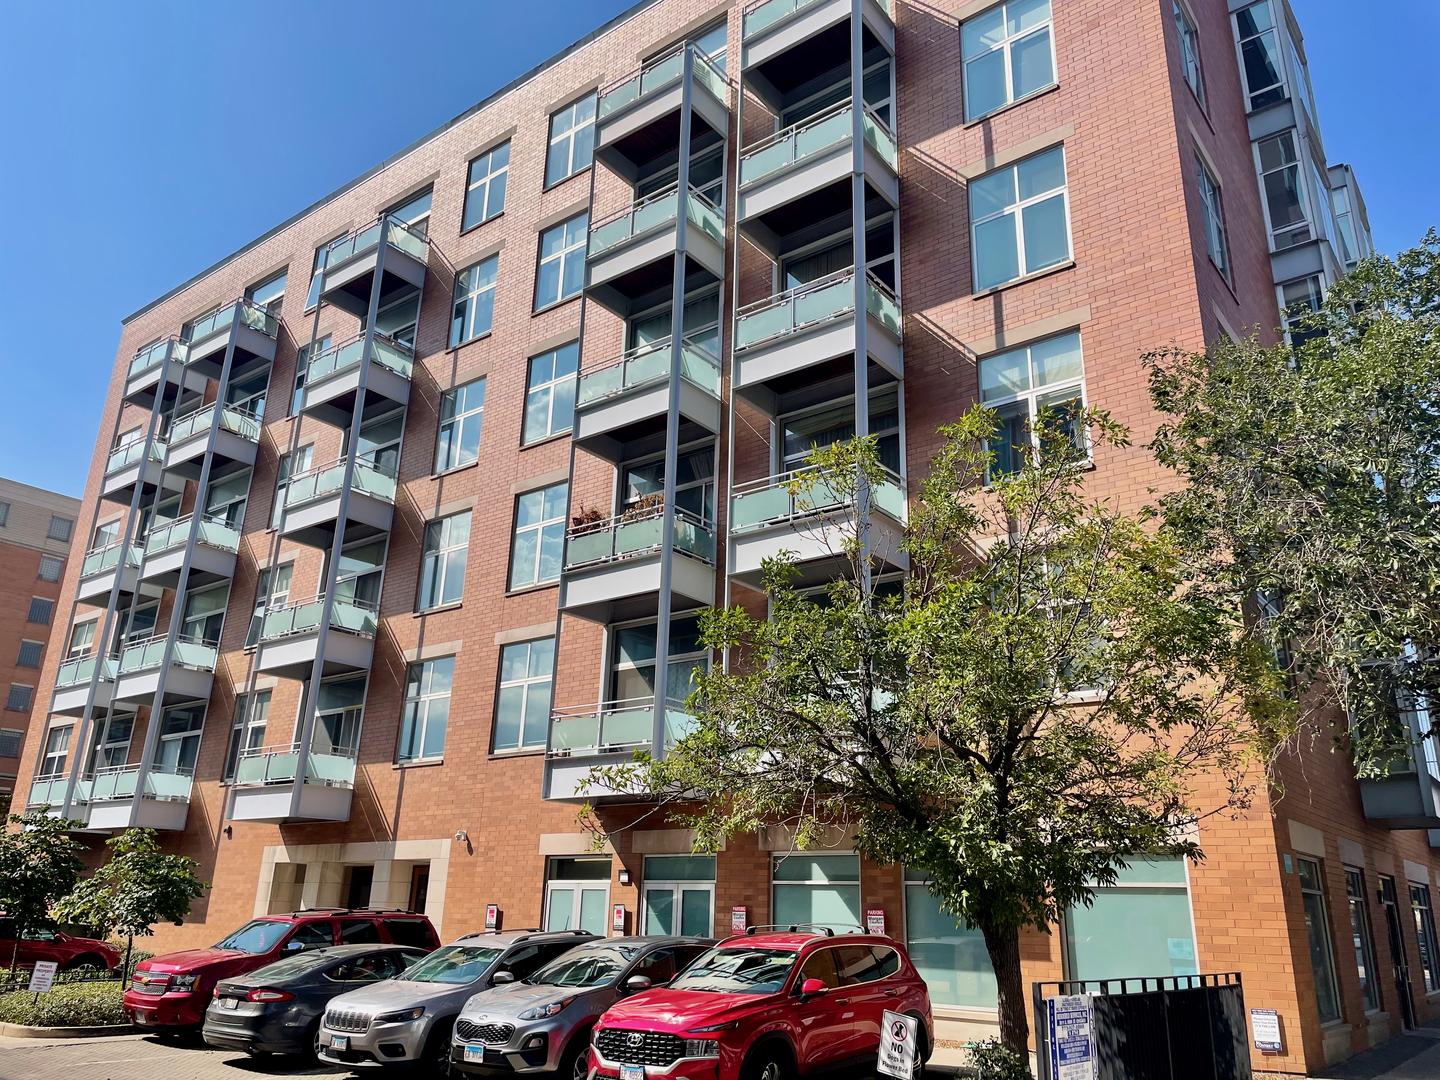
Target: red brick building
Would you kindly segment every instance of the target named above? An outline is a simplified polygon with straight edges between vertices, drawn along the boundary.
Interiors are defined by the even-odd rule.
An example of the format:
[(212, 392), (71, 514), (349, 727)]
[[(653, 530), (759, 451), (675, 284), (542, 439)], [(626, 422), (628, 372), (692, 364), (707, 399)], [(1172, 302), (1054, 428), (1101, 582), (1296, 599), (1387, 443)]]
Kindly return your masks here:
[[(1131, 427), (1134, 447), (1097, 450), (1093, 485), (1133, 508), (1167, 480), (1141, 448), (1154, 430), (1139, 354), (1254, 332), (1273, 341), (1283, 306), (1309, 302), (1369, 249), (1362, 202), (1350, 171), (1323, 158), (1299, 30), (1284, 0), (976, 0), (756, 0), (648, 1), (126, 320), (82, 517), (90, 555), (65, 576), (71, 640), (99, 643), (46, 663), (47, 726), (86, 750), (61, 762), (30, 752), (31, 804), (52, 803), (96, 833), (153, 824), (215, 884), (185, 926), (158, 930), (158, 948), (204, 945), (253, 915), (305, 906), (370, 903), (424, 909), (447, 939), (481, 928), (492, 903), (509, 925), (543, 925), (720, 932), (741, 921), (858, 921), (877, 911), (888, 933), (906, 939), (932, 986), (944, 1056), (994, 1029), (994, 985), (978, 935), (947, 924), (922, 883), (835, 846), (799, 855), (779, 828), (697, 857), (687, 835), (620, 802), (602, 810), (616, 828), (602, 851), (576, 820), (578, 783), (594, 766), (677, 737), (689, 672), (710, 659), (695, 646), (693, 610), (725, 600), (764, 612), (755, 577), (765, 554), (798, 545), (809, 582), (834, 571), (816, 537), (827, 519), (791, 505), (779, 481), (811, 444), (874, 433), (894, 479), (877, 494), (872, 529), (893, 535), (941, 425), (980, 398), (1009, 417), (1017, 440), (1037, 407), (1082, 396)], [(1024, 946), (1029, 978), (1241, 971), (1249, 1006), (1279, 1011), (1284, 1050), (1254, 1055), (1256, 1068), (1285, 1074), (1350, 1055), (1429, 1015), (1440, 988), (1429, 895), (1440, 884), (1425, 829), (1440, 827), (1427, 760), (1400, 788), (1363, 792), (1343, 759), (1319, 753), (1285, 764), (1285, 795), (1202, 828), (1203, 864), (1151, 863)], [(878, 571), (904, 575), (893, 553)]]

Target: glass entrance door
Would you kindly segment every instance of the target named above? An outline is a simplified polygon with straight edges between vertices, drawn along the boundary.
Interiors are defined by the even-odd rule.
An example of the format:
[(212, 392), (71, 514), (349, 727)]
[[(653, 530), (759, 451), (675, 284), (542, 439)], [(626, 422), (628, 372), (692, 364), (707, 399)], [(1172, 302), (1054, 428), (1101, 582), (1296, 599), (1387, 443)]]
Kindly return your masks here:
[(712, 936), (714, 921), (715, 856), (646, 856), (644, 869), (643, 909), (641, 919), (644, 935), (663, 935)]
[(544, 927), (548, 931), (586, 930), (598, 936), (607, 936), (611, 860), (608, 855), (595, 857), (553, 857), (548, 860)]

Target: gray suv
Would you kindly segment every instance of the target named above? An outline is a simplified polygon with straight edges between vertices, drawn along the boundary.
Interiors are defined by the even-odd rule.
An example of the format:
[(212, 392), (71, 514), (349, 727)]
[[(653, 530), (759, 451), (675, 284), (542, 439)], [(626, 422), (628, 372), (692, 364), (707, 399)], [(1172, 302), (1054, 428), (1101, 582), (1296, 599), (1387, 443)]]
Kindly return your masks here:
[(577, 946), (522, 980), (492, 979), (493, 985), (469, 998), (454, 1024), (451, 1069), (479, 1074), (559, 1072), (558, 1080), (586, 1080), (591, 1027), (619, 997), (668, 982), (711, 947), (713, 940), (691, 937), (639, 937), (602, 938)]
[(323, 1061), (357, 1070), (412, 1067), (420, 1063), (440, 1072), (447, 1071), (453, 1022), (468, 998), (493, 984), (524, 978), (578, 943), (598, 939), (587, 931), (544, 932), (529, 930), (471, 934), (427, 954), (397, 977), (340, 995), (330, 1000), (318, 1033), (317, 1056)]

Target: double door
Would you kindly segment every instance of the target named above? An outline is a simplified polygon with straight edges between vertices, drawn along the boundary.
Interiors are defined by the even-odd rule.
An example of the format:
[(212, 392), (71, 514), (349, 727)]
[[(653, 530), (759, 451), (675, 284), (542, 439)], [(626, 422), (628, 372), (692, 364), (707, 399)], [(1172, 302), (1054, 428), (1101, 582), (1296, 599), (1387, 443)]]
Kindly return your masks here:
[(644, 888), (643, 933), (647, 935), (678, 935), (708, 937), (713, 936), (714, 918), (714, 883), (694, 882), (646, 882)]

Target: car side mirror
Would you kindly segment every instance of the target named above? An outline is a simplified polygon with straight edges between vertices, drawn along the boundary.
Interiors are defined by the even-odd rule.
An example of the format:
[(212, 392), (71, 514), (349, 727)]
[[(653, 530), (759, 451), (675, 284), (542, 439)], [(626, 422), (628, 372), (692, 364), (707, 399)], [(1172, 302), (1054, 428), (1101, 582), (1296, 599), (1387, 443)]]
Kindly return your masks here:
[(800, 996), (802, 1000), (805, 1000), (825, 992), (828, 988), (822, 980), (815, 978), (804, 979), (800, 987)]
[(515, 976), (512, 971), (505, 970), (501, 970), (494, 973), (491, 977), (490, 981), (492, 985), (497, 985), (510, 984), (516, 981)]
[(638, 993), (649, 989), (654, 985), (652, 980), (648, 977), (641, 975), (635, 975), (626, 980), (625, 986), (628, 992), (633, 993)]
[(290, 953), (302, 951), (305, 947), (303, 942), (297, 941), (290, 941), (285, 944), (283, 951)]

